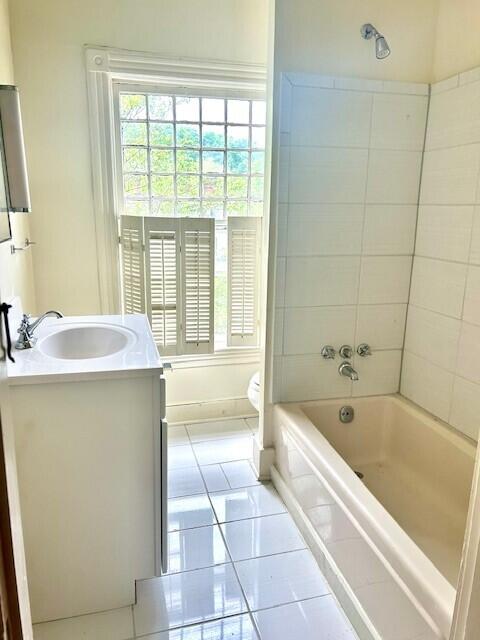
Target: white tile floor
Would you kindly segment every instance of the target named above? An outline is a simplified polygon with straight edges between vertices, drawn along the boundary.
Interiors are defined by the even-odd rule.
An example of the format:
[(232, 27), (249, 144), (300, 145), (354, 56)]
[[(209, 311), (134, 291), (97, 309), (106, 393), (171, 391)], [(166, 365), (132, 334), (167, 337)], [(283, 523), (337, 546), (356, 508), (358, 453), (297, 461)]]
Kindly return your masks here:
[[(38, 625), (35, 629), (35, 640), (128, 640), (135, 638), (153, 640), (356, 640), (356, 635), (333, 597), (323, 576), (281, 500), (271, 485), (258, 483), (251, 463), (254, 420), (237, 419), (170, 427), (169, 436), (170, 475), (169, 493), (169, 571), (165, 576), (137, 582), (137, 605), (120, 610)], [(345, 522), (338, 520), (339, 540), (344, 537)]]

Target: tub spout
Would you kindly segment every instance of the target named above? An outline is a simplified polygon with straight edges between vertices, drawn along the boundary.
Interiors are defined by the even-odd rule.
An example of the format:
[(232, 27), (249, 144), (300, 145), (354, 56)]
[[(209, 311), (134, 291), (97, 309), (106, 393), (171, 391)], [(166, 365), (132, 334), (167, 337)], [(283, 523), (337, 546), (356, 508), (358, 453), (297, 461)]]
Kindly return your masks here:
[(341, 363), (338, 369), (340, 375), (346, 377), (347, 377), (352, 381), (358, 381), (359, 377), (357, 372), (351, 365), (351, 364), (345, 361), (346, 362)]

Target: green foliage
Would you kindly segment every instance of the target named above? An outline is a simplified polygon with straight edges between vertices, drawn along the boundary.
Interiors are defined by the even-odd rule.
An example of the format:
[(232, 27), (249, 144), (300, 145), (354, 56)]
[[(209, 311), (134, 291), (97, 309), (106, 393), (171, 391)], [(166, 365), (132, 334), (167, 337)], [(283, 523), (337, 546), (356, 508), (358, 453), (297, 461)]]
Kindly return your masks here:
[(202, 156), (203, 166), (203, 171), (207, 173), (223, 173), (224, 169), (224, 153), (220, 151), (204, 151)]
[(171, 96), (149, 95), (148, 98), (148, 106), (149, 118), (155, 120), (173, 120), (173, 100)]
[(214, 281), (214, 314), (215, 332), (225, 335), (227, 331), (227, 278), (226, 273), (216, 273)]
[(176, 211), (177, 215), (184, 217), (201, 217), (201, 209), (200, 200), (195, 200), (193, 201), (178, 201), (176, 207)]
[(124, 193), (128, 196), (148, 196), (148, 178), (146, 175), (130, 174), (124, 174)]
[(195, 125), (188, 125), (185, 124), (181, 125), (177, 125), (176, 131), (177, 133), (177, 138), (176, 142), (177, 146), (182, 147), (199, 147), (200, 143), (200, 139), (199, 126)]
[(172, 150), (151, 149), (151, 171), (158, 173), (169, 173), (174, 171), (174, 155)]
[(154, 146), (173, 146), (174, 137), (173, 128), (173, 124), (150, 123), (150, 144)]
[(204, 125), (202, 129), (202, 141), (203, 147), (210, 148), (223, 148), (225, 145), (225, 130), (223, 126), (219, 125)]
[(173, 176), (162, 176), (152, 175), (151, 180), (152, 195), (159, 197), (163, 197), (170, 198), (174, 196), (174, 191)]
[(230, 198), (246, 198), (248, 194), (248, 177), (239, 177), (227, 176), (227, 196)]
[(146, 149), (135, 147), (125, 147), (123, 150), (123, 168), (124, 172), (147, 172), (147, 153)]
[(120, 94), (120, 117), (123, 119), (146, 119), (146, 103), (144, 95), (128, 94)]
[(192, 150), (178, 150), (176, 155), (177, 167), (177, 172), (198, 172), (200, 167), (199, 158), (199, 152)]
[(259, 200), (263, 199), (264, 193), (264, 181), (262, 177), (253, 177), (251, 180), (251, 197), (254, 199)]
[(203, 197), (224, 198), (224, 177), (203, 177)]
[(177, 195), (180, 197), (199, 197), (199, 177), (191, 175), (177, 175)]
[(227, 154), (227, 169), (229, 173), (240, 174), (244, 174), (248, 173), (248, 152), (237, 152), (229, 151)]
[(147, 145), (147, 129), (145, 123), (123, 122), (121, 125), (121, 136), (123, 145)]

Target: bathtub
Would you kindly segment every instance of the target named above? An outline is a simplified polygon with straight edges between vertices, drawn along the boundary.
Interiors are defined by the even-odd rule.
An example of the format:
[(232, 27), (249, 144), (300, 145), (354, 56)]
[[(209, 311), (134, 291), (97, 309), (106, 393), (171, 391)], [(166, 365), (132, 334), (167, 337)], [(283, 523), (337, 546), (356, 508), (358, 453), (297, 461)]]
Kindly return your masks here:
[[(321, 401), (275, 405), (274, 413), (276, 461), (273, 475), (279, 478), (312, 530), (319, 532), (319, 541), (327, 559), (331, 559), (363, 614), (368, 608), (366, 601), (376, 601), (381, 593), (393, 603), (400, 620), (411, 614), (399, 615), (400, 598), (413, 605), (435, 634), (431, 636), (422, 629), (420, 620), (412, 622), (411, 637), (448, 638), (453, 612), (476, 449), (475, 444), (400, 396), (383, 396), (371, 398)], [(387, 616), (380, 610), (376, 612), (380, 622), (371, 624), (380, 637), (389, 637)], [(339, 409), (346, 405), (353, 407), (355, 416), (351, 423), (345, 424), (339, 420)], [(372, 552), (371, 568), (354, 568), (360, 557), (368, 558)], [(341, 556), (342, 543), (351, 555), (351, 561)], [(362, 570), (365, 574), (365, 585), (361, 583)], [(376, 597), (373, 589), (378, 584)]]

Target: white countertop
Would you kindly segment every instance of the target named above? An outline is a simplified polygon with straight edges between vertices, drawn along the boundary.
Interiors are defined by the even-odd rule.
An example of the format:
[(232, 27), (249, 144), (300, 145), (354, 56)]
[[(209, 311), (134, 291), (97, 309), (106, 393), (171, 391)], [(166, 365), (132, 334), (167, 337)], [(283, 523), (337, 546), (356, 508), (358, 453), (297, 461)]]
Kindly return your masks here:
[[(22, 350), (11, 349), (16, 363), (8, 362), (7, 367), (8, 382), (12, 385), (33, 384), (55, 382), (85, 380), (107, 377), (123, 377), (135, 375), (156, 374), (160, 375), (163, 371), (162, 363), (146, 315), (100, 315), (96, 316), (75, 316), (58, 319), (54, 318), (47, 318), (36, 328), (37, 345), (30, 349)], [(92, 358), (61, 359), (48, 356), (38, 348), (44, 338), (62, 329), (87, 324), (119, 327), (127, 330), (130, 337), (128, 348), (120, 353), (102, 357)], [(15, 327), (11, 327), (12, 331), (12, 342), (16, 340)]]

